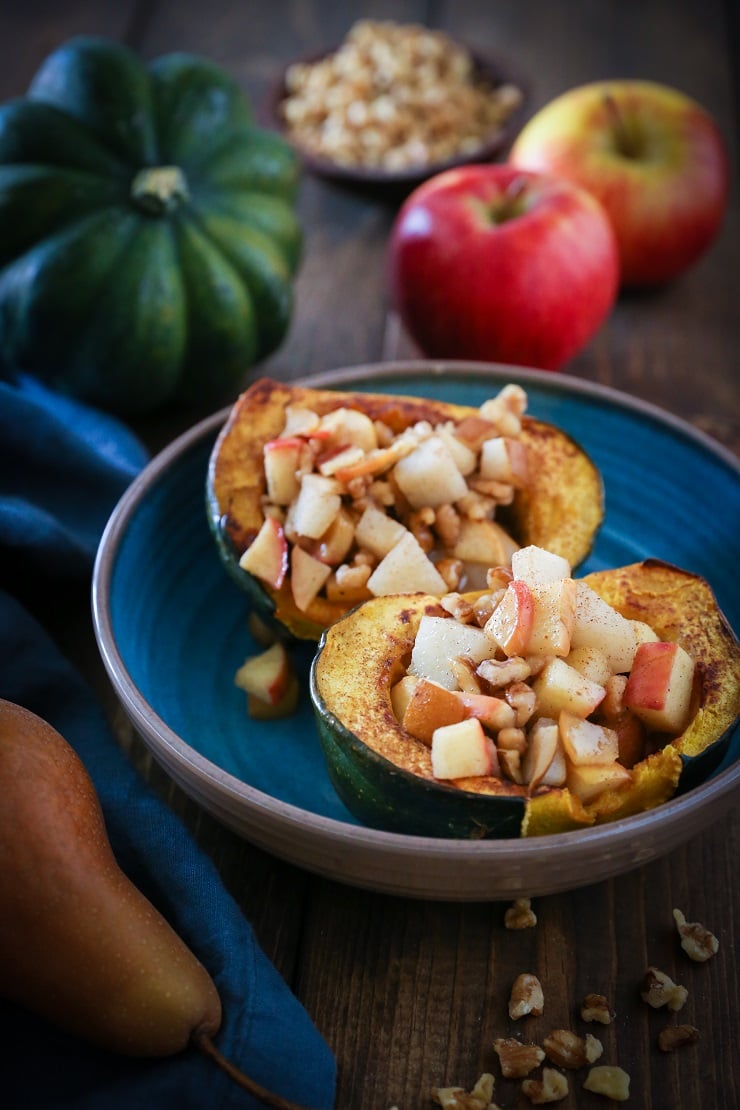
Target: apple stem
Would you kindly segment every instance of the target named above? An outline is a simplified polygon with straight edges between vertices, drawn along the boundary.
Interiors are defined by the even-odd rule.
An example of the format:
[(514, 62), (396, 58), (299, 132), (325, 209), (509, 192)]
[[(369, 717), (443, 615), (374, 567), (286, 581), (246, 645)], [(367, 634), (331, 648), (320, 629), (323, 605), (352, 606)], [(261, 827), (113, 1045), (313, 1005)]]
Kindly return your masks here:
[(263, 1087), (234, 1066), (217, 1048), (206, 1031), (201, 1029), (193, 1032), (191, 1039), (194, 1046), (212, 1061), (237, 1084), (266, 1106), (276, 1110), (307, 1110), (303, 1106), (285, 1099)]

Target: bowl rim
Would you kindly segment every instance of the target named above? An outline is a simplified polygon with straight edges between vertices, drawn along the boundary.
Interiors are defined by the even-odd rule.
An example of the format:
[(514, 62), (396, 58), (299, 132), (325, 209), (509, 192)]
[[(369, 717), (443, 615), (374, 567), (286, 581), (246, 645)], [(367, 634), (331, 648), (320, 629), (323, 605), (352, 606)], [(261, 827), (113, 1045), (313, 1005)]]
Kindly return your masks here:
[(481, 162), (489, 162), (510, 145), (521, 128), (532, 104), (532, 82), (514, 62), (494, 51), (480, 48), (454, 36), (453, 41), (469, 52), (476, 72), (486, 77), (495, 86), (513, 84), (521, 91), (522, 98), (520, 103), (497, 129), (491, 132), (476, 151), (421, 165), (395, 170), (358, 165), (345, 165), (314, 152), (289, 132), (279, 108), (286, 96), (286, 75), (292, 65), (315, 63), (334, 54), (343, 43), (337, 43), (300, 54), (285, 62), (271, 82), (257, 109), (260, 122), (275, 129), (295, 150), (308, 171), (319, 176), (364, 186), (412, 187), (444, 171)]
[[(740, 759), (701, 784), (651, 810), (602, 825), (530, 838), (471, 840), (428, 837), (389, 832), (320, 815), (273, 797), (227, 772), (179, 737), (146, 701), (133, 680), (118, 649), (109, 607), (111, 583), (118, 551), (130, 521), (155, 484), (177, 460), (208, 437), (215, 437), (232, 409), (230, 405), (197, 422), (154, 456), (123, 494), (107, 522), (97, 552), (92, 579), (91, 600), (94, 631), (100, 655), (119, 701), (156, 760), (182, 785), (176, 769), (182, 763), (217, 788), (223, 798), (248, 807), (250, 819), (270, 829), (306, 837), (309, 828), (318, 845), (372, 850), (381, 870), (385, 859), (418, 858), (420, 851), (429, 862), (487, 860), (500, 866), (526, 867), (527, 861), (556, 850), (558, 861), (574, 859), (585, 849), (595, 852), (645, 841), (644, 863), (673, 847), (655, 848), (648, 837), (658, 822), (664, 835), (707, 806), (705, 826), (726, 810), (728, 796), (740, 787)], [(740, 460), (705, 433), (651, 403), (594, 382), (516, 366), (458, 361), (399, 360), (353, 366), (295, 379), (290, 384), (321, 388), (354, 387), (370, 374), (374, 383), (400, 374), (419, 379), (455, 373), (475, 378), (519, 379), (560, 391), (580, 393), (605, 400), (656, 419), (688, 435), (740, 474)], [(329, 877), (352, 883), (346, 876), (329, 873)], [(260, 838), (243, 831), (244, 837), (258, 843)], [(182, 787), (194, 797), (192, 787)], [(275, 854), (282, 852), (262, 844)], [(582, 883), (596, 881), (586, 876)]]

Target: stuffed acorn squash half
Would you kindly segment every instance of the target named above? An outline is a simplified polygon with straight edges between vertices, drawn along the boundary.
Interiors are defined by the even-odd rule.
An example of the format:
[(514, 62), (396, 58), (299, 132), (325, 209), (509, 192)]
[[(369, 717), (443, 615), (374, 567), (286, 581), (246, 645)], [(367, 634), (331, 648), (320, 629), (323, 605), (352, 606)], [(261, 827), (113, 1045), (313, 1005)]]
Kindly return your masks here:
[(706, 580), (655, 559), (573, 580), (566, 561), (533, 546), (514, 553), (511, 569), (492, 570), (487, 591), (439, 598), (420, 594), (381, 597), (363, 603), (324, 633), (311, 672), (311, 694), (325, 760), (335, 789), (349, 809), (366, 825), (407, 834), (467, 838), (537, 836), (613, 821), (655, 807), (704, 778), (722, 758), (740, 711), (740, 649)]
[(225, 566), (263, 614), (269, 613), (295, 637), (312, 640), (355, 605), (374, 596), (419, 591), (435, 595), (484, 587), (488, 567), (507, 563), (518, 546), (537, 543), (577, 564), (588, 554), (604, 513), (600, 473), (582, 449), (564, 431), (526, 414), (527, 396), (521, 387), (510, 383), (477, 409), (415, 397), (312, 389), (261, 379), (245, 392), (233, 407), (212, 451), (207, 482), (208, 520)]

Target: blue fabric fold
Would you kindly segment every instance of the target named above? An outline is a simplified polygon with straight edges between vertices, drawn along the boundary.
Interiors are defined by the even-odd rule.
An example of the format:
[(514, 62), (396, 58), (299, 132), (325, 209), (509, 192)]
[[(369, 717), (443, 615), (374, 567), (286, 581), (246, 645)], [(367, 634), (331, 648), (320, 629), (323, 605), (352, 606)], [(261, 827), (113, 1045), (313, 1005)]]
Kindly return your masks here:
[[(43, 625), (43, 614), (22, 603), (41, 576), (54, 589), (89, 579), (99, 536), (119, 496), (146, 460), (146, 452), (129, 430), (113, 419), (21, 377), (16, 384), (0, 382), (0, 697), (21, 705), (49, 721), (77, 751), (93, 781), (101, 801), (110, 840), (121, 866), (162, 912), (211, 973), (224, 1003), (224, 1022), (216, 1044), (234, 1065), (265, 1087), (303, 1106), (328, 1109), (334, 1102), (335, 1069), (334, 1058), (307, 1013), (259, 947), (252, 928), (222, 884), (218, 872), (176, 816), (143, 781), (116, 742), (99, 702), (74, 667), (62, 656)], [(2, 1105), (9, 1108), (56, 1107), (109, 1110), (257, 1107), (261, 1105), (206, 1059), (192, 1051), (162, 1060), (133, 1060), (109, 1054), (67, 1035), (24, 1009), (0, 999), (0, 1040), (3, 1064)]]

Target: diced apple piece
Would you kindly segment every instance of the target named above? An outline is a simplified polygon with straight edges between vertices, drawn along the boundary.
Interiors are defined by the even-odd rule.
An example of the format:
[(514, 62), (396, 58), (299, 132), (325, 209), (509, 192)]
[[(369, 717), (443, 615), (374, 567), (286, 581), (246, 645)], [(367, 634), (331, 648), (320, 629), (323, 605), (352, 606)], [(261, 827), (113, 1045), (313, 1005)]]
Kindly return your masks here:
[(608, 660), (604, 652), (596, 646), (581, 646), (570, 651), (566, 658), (566, 662), (586, 678), (600, 685), (605, 686), (612, 673)]
[[(527, 749), (522, 760), (522, 777), (532, 790), (541, 784), (545, 778), (558, 752), (560, 745), (559, 727), (556, 721), (548, 718), (539, 718), (529, 732)], [(557, 785), (562, 785), (565, 781), (565, 763), (563, 759), (562, 764), (562, 781)]]
[(342, 563), (352, 546), (355, 536), (355, 526), (352, 518), (345, 508), (340, 508), (339, 512), (327, 530), (316, 543), (311, 553), (318, 560), (331, 566), (337, 566)]
[(465, 656), (478, 663), (494, 654), (496, 646), (483, 630), (474, 625), (465, 625), (450, 618), (424, 615), (419, 623), (408, 672), (435, 682), (449, 690), (455, 689), (456, 683), (450, 661), (459, 656)]
[(248, 657), (236, 673), (234, 680), (236, 685), (252, 696), (271, 706), (276, 706), (286, 694), (290, 677), (293, 672), (287, 651), (282, 641), (277, 641), (263, 652)]
[(477, 469), (478, 459), (477, 453), (461, 441), (455, 433), (452, 426), (443, 426), (436, 429), (436, 433), (442, 440), (452, 456), (459, 471), (465, 476), (472, 474)]
[(341, 407), (326, 414), (321, 418), (321, 429), (327, 433), (331, 442), (346, 444), (350, 444), (359, 448), (365, 453), (375, 450), (378, 445), (376, 428), (371, 418), (366, 414), (358, 410), (345, 407)]
[(449, 450), (438, 436), (433, 435), (420, 443), (410, 454), (398, 462), (394, 469), (394, 475), (399, 488), (413, 508), (432, 507), (453, 503), (463, 497), (468, 491), (467, 483), (457, 467)]
[(511, 560), (511, 567), (514, 578), (524, 580), (534, 593), (547, 585), (560, 579), (571, 577), (571, 567), (568, 561), (564, 558), (535, 545), (530, 545), (516, 551)]
[(375, 597), (396, 593), (422, 592), (440, 596), (447, 592), (447, 585), (412, 533), (407, 531), (385, 556), (374, 570), (367, 583), (368, 588)]
[(650, 625), (645, 622), (634, 619), (631, 623), (635, 632), (637, 646), (644, 642), (658, 642), (660, 638)]
[(455, 429), (455, 436), (471, 450), (477, 454), (481, 449), (483, 443), (489, 438), (496, 435), (496, 425), (489, 420), (475, 414), (463, 418), (457, 425)]
[(356, 537), (359, 547), (371, 552), (382, 559), (408, 531), (401, 523), (388, 515), (373, 504), (368, 504), (356, 526)]
[(239, 558), (239, 567), (260, 579), (275, 589), (279, 589), (283, 582), (288, 569), (288, 545), (282, 525), (274, 517), (267, 517), (252, 543)]
[(486, 479), (491, 479), (512, 485), (516, 488), (525, 488), (528, 482), (528, 455), (526, 445), (520, 440), (501, 436), (489, 439), (482, 444), (479, 467), (481, 476)]
[(369, 599), (373, 596), (367, 586), (367, 579), (362, 580), (353, 576), (349, 577), (343, 576), (338, 579), (335, 571), (326, 581), (325, 593), (328, 600), (340, 602), (346, 606), (351, 607), (362, 601)]
[(421, 681), (417, 676), (406, 674), (397, 682), (392, 686), (390, 694), (393, 711), (397, 720), (401, 722), (416, 685)]
[(457, 694), (425, 678), (420, 678), (415, 687), (401, 722), (404, 729), (418, 739), (427, 744), (431, 744), (434, 731), (439, 728), (462, 721), (465, 717), (465, 707)]
[(466, 564), (477, 564), (487, 570), (491, 567), (508, 564), (510, 557), (510, 539), (502, 527), (495, 522), (487, 519), (475, 520), (463, 517), (461, 521), (460, 534), (451, 551), (453, 557), (461, 560)]
[(677, 735), (681, 733), (688, 723), (691, 705), (694, 671), (694, 662), (685, 650), (677, 643), (657, 641), (642, 643), (637, 650), (623, 697), (624, 704), (629, 708), (652, 730)]
[(566, 711), (561, 711), (558, 720), (559, 733), (569, 762), (576, 765), (612, 763), (618, 759), (618, 739), (616, 731), (584, 719)]
[(321, 475), (331, 477), (341, 470), (357, 463), (364, 459), (365, 455), (360, 447), (344, 445), (321, 453), (316, 460), (316, 468)]
[(565, 710), (582, 718), (588, 717), (597, 707), (603, 699), (605, 692), (604, 687), (586, 678), (560, 658), (553, 658), (542, 670), (532, 684), (537, 698), (537, 710), (539, 715), (557, 719), (561, 711)]
[(512, 728), (515, 724), (515, 711), (508, 703), (501, 699), (491, 695), (461, 692), (456, 695), (465, 706), (465, 717), (476, 717), (485, 729), (494, 732), (507, 728)]
[(265, 701), (251, 693), (247, 693), (247, 711), (250, 718), (257, 720), (272, 720), (282, 718), (291, 715), (297, 707), (300, 690), (300, 685), (296, 674), (291, 670), (284, 694), (274, 704)]
[(416, 445), (411, 439), (399, 438), (387, 447), (376, 449), (364, 455), (363, 459), (349, 466), (343, 467), (335, 473), (339, 481), (347, 483), (358, 477), (373, 476), (388, 470), (401, 459), (414, 450)]
[(433, 734), (431, 746), (432, 772), (435, 778), (443, 780), (452, 780), (496, 774), (499, 767), (493, 743), (485, 734), (478, 720), (472, 718), (439, 728)]
[(606, 790), (612, 790), (621, 788), (631, 782), (632, 776), (630, 771), (617, 762), (607, 764), (591, 765), (577, 765), (571, 764), (568, 768), (566, 784), (569, 790), (585, 804), (590, 803)]
[(264, 444), (263, 459), (268, 497), (274, 504), (286, 506), (291, 503), (298, 494), (300, 485), (297, 473), (301, 454), (305, 445), (303, 440), (297, 437), (273, 439)]
[[(561, 578), (548, 583), (536, 591), (531, 591), (533, 602), (533, 615), (527, 649), (527, 654), (535, 656), (548, 656), (552, 655), (563, 657), (569, 654), (575, 618), (576, 584), (572, 578)], [(526, 586), (524, 580), (515, 578), (512, 585)]]
[(508, 657), (523, 655), (527, 649), (534, 619), (534, 601), (528, 585), (522, 580), (512, 580), (507, 587), (502, 599), (487, 622), (484, 629), (487, 636), (491, 637)]
[(293, 505), (291, 523), (297, 534), (310, 539), (319, 539), (329, 528), (338, 514), (341, 507), (341, 498), (338, 485), (334, 480), (315, 473), (303, 475), (299, 494)]
[(583, 581), (577, 581), (575, 623), (571, 642), (573, 647), (592, 646), (600, 648), (606, 654), (612, 673), (627, 673), (631, 668), (636, 649), (636, 638), (633, 624), (614, 609)]
[(305, 611), (318, 594), (331, 573), (331, 567), (315, 558), (296, 544), (292, 549), (290, 560), (291, 567), (290, 580), (291, 592), (296, 606), (300, 611)]
[(288, 404), (285, 410), (285, 425), (282, 433), (284, 437), (297, 436), (306, 438), (315, 436), (320, 426), (320, 417), (313, 411), (297, 405)]

